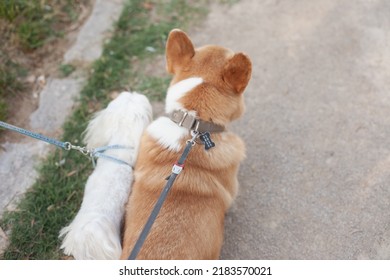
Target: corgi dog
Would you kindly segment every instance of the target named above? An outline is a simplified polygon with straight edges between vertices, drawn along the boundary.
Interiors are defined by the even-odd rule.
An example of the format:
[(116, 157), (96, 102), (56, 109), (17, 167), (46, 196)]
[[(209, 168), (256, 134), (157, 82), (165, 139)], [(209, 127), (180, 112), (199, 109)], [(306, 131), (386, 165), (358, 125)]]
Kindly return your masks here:
[(148, 126), (141, 139), (140, 148), (134, 174), (135, 179), (126, 209), (122, 252), (121, 259), (128, 258), (166, 182), (166, 178), (171, 172), (172, 166), (180, 157), (186, 145), (186, 141), (192, 138), (191, 131), (196, 131), (203, 135), (207, 132), (215, 146), (202, 144), (199, 139), (189, 154), (184, 169), (176, 179), (146, 240), (136, 259), (219, 259), (223, 241), (224, 217), (237, 193), (238, 187), (237, 175), (240, 163), (245, 158), (245, 145), (239, 137), (227, 129), (228, 124), (242, 115), (244, 111), (243, 93), (251, 77), (251, 62), (247, 55), (218, 46), (210, 45), (195, 49), (193, 44), (187, 34), (175, 28), (169, 34), (166, 46), (166, 61), (167, 71), (174, 75), (167, 93), (165, 111), (168, 116), (159, 117)]
[[(78, 213), (72, 222), (61, 230), (60, 235), (63, 239), (61, 248), (66, 255), (71, 255), (76, 259), (100, 260), (113, 259), (119, 259), (122, 250), (121, 243), (121, 227), (126, 203), (128, 199), (133, 178), (132, 166), (134, 166), (138, 152), (140, 138), (144, 130), (151, 121), (152, 117), (152, 108), (147, 98), (139, 93), (123, 92), (108, 104), (107, 108), (97, 113), (89, 123), (86, 132), (84, 141), (88, 148), (94, 148), (113, 145), (126, 148), (110, 149), (106, 150), (101, 158), (97, 159), (96, 166), (86, 183), (82, 204)], [(116, 158), (112, 161), (106, 157)]]

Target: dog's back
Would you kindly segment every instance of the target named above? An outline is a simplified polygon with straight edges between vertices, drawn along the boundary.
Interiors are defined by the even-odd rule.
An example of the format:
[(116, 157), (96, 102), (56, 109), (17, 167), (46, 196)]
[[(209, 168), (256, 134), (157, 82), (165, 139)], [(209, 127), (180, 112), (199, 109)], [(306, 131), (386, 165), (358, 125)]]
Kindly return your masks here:
[[(215, 136), (213, 140), (217, 146), (206, 154), (202, 145), (195, 145), (188, 156), (183, 172), (178, 176), (168, 196), (146, 241), (139, 254), (137, 259), (218, 259), (223, 240), (224, 215), (237, 193), (238, 183), (236, 178), (240, 161), (244, 158), (244, 143), (234, 134), (226, 132), (224, 136)], [(165, 183), (165, 178), (171, 171), (172, 162), (177, 161), (179, 154), (162, 148), (147, 132), (142, 139), (139, 158), (137, 162), (135, 174), (135, 182), (127, 208), (126, 230), (124, 237), (124, 249), (122, 255), (123, 260), (128, 257), (153, 207), (156, 202)], [(185, 146), (185, 138), (180, 145)]]

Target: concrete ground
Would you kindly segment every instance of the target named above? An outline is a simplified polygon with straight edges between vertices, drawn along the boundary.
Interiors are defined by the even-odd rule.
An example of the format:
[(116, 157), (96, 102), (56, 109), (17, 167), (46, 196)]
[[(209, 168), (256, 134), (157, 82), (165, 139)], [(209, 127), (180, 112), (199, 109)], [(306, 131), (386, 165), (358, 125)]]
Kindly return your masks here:
[(241, 185), (240, 193), (226, 220), (225, 242), (222, 255), (222, 259), (390, 259), (390, 2), (386, 0), (365, 1), (329, 0), (299, 0), (295, 1), (279, 0), (243, 0), (228, 9), (215, 6), (204, 25), (195, 29), (192, 34), (196, 45), (209, 44), (219, 44), (237, 51), (244, 51), (251, 57), (253, 64), (253, 76), (246, 93), (247, 110), (245, 116), (231, 127), (242, 136), (247, 145), (247, 158), (242, 166), (239, 178)]
[(196, 45), (219, 44), (237, 51), (244, 51), (251, 57), (253, 64), (253, 77), (245, 94), (247, 107), (246, 116), (232, 125), (232, 129), (242, 136), (247, 145), (247, 158), (243, 164), (239, 176), (241, 187), (239, 195), (226, 218), (225, 242), (221, 259), (390, 259), (390, 253), (390, 16), (390, 2), (386, 0), (295, 0), (242, 0), (231, 6), (214, 6), (206, 21), (188, 31)]

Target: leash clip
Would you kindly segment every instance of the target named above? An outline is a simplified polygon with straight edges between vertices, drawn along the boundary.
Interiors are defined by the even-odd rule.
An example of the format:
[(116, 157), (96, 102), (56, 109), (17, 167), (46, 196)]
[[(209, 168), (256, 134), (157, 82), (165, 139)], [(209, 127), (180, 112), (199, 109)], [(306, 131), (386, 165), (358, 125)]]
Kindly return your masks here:
[(64, 145), (64, 149), (68, 151), (71, 150), (76, 150), (80, 152), (84, 155), (92, 155), (93, 153), (93, 149), (88, 149), (87, 147), (83, 147), (74, 145), (69, 142), (65, 142)]
[(196, 140), (199, 136), (199, 132), (196, 130), (191, 130), (191, 133), (192, 139), (186, 141), (187, 144), (190, 143), (192, 144), (193, 147), (196, 143)]

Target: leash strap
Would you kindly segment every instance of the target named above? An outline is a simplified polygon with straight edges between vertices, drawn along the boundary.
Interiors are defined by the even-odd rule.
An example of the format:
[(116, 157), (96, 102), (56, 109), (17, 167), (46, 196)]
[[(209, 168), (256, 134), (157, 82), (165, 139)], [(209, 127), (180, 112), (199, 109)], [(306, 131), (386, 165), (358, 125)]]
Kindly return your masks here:
[(177, 163), (173, 166), (171, 175), (168, 177), (168, 181), (165, 186), (160, 195), (146, 223), (131, 253), (128, 258), (128, 260), (135, 260), (147, 237), (153, 224), (155, 221), (168, 194), (176, 178), (180, 173), (183, 169), (184, 163), (191, 149), (195, 144), (195, 140), (198, 136), (198, 132), (194, 132), (193, 138), (187, 141), (187, 144), (180, 158)]
[(52, 138), (47, 137), (38, 133), (33, 132), (22, 128), (17, 127), (13, 125), (0, 121), (0, 127), (2, 127), (29, 137), (37, 139), (56, 146), (68, 151), (72, 149), (80, 152), (85, 155), (89, 155), (91, 157), (94, 168), (96, 164), (95, 158), (102, 158), (110, 160), (118, 163), (127, 165), (131, 167), (131, 165), (124, 161), (105, 154), (103, 153), (107, 150), (112, 149), (131, 149), (133, 148), (121, 145), (113, 145), (105, 146), (93, 149), (89, 149), (85, 147), (77, 146), (73, 145), (69, 142), (62, 142)]
[(47, 137), (37, 133), (32, 132), (28, 130), (11, 125), (4, 122), (0, 121), (0, 126), (2, 127), (21, 134), (43, 141), (61, 148), (68, 150), (70, 149), (69, 146), (68, 142), (63, 142)]

